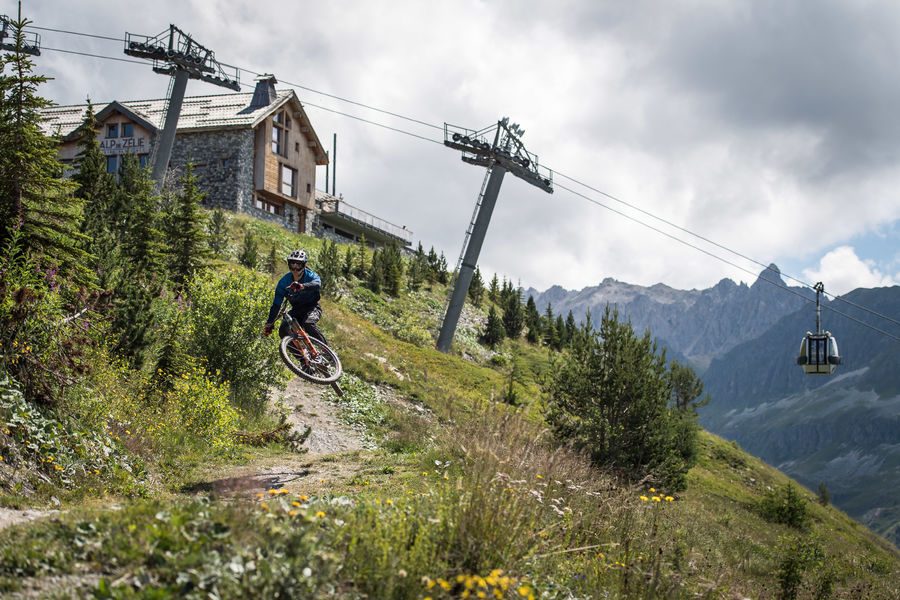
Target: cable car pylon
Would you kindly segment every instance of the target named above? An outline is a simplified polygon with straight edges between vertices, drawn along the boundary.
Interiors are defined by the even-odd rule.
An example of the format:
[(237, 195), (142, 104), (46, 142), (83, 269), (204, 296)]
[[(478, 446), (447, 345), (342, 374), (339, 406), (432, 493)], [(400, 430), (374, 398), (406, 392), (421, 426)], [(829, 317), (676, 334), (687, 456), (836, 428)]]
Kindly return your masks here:
[(492, 143), (484, 136), (491, 131), (481, 132), (444, 124), (444, 145), (462, 151), (462, 160), (470, 164), (486, 167), (487, 173), (475, 207), (472, 219), (467, 230), (457, 266), (454, 286), (449, 299), (437, 343), (438, 350), (449, 353), (458, 322), (468, 291), (504, 176), (508, 172), (549, 193), (553, 192), (551, 171), (544, 169), (546, 175), (541, 174), (537, 157), (526, 150), (520, 139), (524, 132), (517, 124), (509, 124), (509, 118), (505, 117), (497, 122)]
[(128, 55), (152, 61), (155, 73), (172, 76), (165, 105), (163, 129), (153, 149), (154, 156), (152, 174), (158, 188), (162, 187), (167, 171), (188, 79), (197, 79), (240, 92), (239, 73), (237, 68), (222, 64), (217, 61), (213, 52), (197, 42), (189, 35), (174, 25), (170, 25), (169, 29), (155, 36), (148, 36), (126, 33), (124, 53)]
[(816, 333), (807, 332), (801, 343), (797, 364), (801, 366), (806, 374), (815, 375), (831, 375), (841, 362), (836, 339), (829, 331), (823, 331), (821, 324), (821, 308), (820, 299), (824, 292), (824, 286), (822, 282), (817, 282), (813, 288), (816, 292)]

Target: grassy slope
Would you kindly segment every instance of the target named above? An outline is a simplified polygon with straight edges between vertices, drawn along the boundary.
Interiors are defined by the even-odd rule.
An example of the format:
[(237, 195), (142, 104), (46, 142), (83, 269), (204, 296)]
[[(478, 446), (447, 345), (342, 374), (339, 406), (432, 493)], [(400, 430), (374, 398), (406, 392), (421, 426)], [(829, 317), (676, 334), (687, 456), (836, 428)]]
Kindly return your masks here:
[[(570, 592), (587, 595), (602, 587), (615, 596), (694, 595), (772, 597), (779, 591), (777, 572), (798, 540), (818, 547), (818, 572), (803, 571), (802, 596), (832, 589), (834, 597), (892, 597), (900, 572), (900, 560), (895, 548), (834, 508), (819, 506), (805, 489), (812, 521), (807, 533), (763, 520), (755, 509), (768, 489), (785, 485), (790, 479), (722, 439), (703, 432), (699, 464), (689, 473), (689, 490), (669, 504), (644, 503), (637, 497), (650, 491), (624, 488), (570, 456), (532, 448), (540, 423), (539, 380), (547, 364), (545, 351), (522, 344), (506, 345), (502, 361), (471, 345), (472, 331), (462, 331), (460, 347), (472, 360), (436, 352), (429, 343), (403, 341), (412, 322), (435, 331), (444, 289), (391, 300), (377, 299), (351, 291), (341, 300), (325, 302), (326, 328), (348, 371), (370, 382), (392, 386), (399, 396), (426, 405), (436, 416), (430, 422), (405, 418), (402, 411), (390, 411), (388, 425), (380, 427), (385, 449), (366, 453), (359, 477), (340, 491), (356, 499), (356, 509), (338, 509), (324, 496), (310, 500), (290, 522), (303, 524), (284, 528), (290, 505), (246, 508), (218, 502), (209, 505), (162, 499), (130, 503), (115, 513), (93, 507), (76, 508), (60, 521), (10, 529), (0, 534), (0, 589), (16, 589), (22, 575), (100, 573), (113, 580), (125, 574), (142, 573), (157, 583), (177, 579), (172, 573), (195, 573), (199, 567), (251, 548), (276, 556), (284, 567), (300, 572), (306, 565), (296, 554), (321, 557), (309, 584), (309, 593), (408, 597), (439, 596), (441, 587), (425, 588), (419, 577), (460, 576), (467, 572), (487, 574), (487, 564), (502, 568), (550, 594)], [(502, 404), (497, 411), (484, 408), (506, 388), (512, 359), (523, 370), (516, 387), (526, 421), (512, 434), (502, 423), (513, 410)], [(298, 244), (316, 251), (320, 241), (293, 235), (261, 222), (235, 218), (231, 228), (249, 225), (263, 238), (262, 256), (274, 241), (279, 254)], [(548, 525), (547, 504), (524, 503), (536, 491), (551, 494), (543, 478), (580, 482), (554, 491), (581, 518), (565, 517)], [(474, 498), (465, 480), (488, 474), (483, 487), (491, 490), (491, 474), (502, 469), (524, 483), (520, 499), (511, 485), (501, 490), (520, 500), (505, 500), (500, 493)], [(499, 554), (459, 547), (470, 539), (489, 540), (488, 546), (504, 548)], [(348, 561), (340, 572), (329, 560), (337, 552)], [(400, 519), (385, 502), (390, 497), (405, 511)], [(469, 534), (458, 532), (471, 519), (478, 524)], [(484, 513), (503, 515), (502, 522), (485, 521)], [(452, 466), (434, 469), (434, 460), (451, 460)], [(215, 535), (216, 529), (228, 525), (231, 537)], [(586, 497), (574, 488), (595, 490)], [(507, 542), (521, 539), (524, 550)], [(576, 552), (586, 540), (591, 550)], [(195, 534), (183, 534), (185, 522)], [(565, 536), (565, 527), (580, 533)], [(452, 549), (443, 552), (440, 539)], [(287, 573), (279, 581), (293, 581)]]

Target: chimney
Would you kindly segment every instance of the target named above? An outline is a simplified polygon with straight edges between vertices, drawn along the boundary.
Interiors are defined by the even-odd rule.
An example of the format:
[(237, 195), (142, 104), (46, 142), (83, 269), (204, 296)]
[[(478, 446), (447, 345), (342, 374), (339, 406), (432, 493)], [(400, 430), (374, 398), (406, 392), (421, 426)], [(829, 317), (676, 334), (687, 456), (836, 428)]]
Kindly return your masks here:
[(249, 108), (255, 110), (269, 105), (275, 100), (277, 95), (275, 87), (277, 81), (273, 74), (263, 74), (256, 78), (256, 86)]

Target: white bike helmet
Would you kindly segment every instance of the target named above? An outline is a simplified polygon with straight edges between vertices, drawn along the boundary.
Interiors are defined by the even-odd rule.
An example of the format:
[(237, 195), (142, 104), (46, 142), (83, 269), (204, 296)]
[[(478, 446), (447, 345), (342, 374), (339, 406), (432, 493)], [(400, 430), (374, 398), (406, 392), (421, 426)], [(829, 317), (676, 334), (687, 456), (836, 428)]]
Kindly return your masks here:
[(308, 257), (307, 253), (303, 250), (294, 250), (287, 256), (286, 260), (288, 263), (293, 262), (299, 262), (304, 263), (308, 262)]

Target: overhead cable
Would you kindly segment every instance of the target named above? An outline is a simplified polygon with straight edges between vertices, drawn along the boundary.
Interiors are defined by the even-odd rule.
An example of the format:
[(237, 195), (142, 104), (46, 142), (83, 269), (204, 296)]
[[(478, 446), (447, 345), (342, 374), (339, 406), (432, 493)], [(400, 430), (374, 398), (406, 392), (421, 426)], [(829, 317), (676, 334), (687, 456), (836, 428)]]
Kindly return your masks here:
[[(559, 171), (553, 170), (556, 176), (567, 180), (628, 207), (667, 225), (768, 270), (769, 266), (759, 261), (676, 224)], [(754, 272), (684, 240), (556, 182), (556, 186), (646, 227), (749, 274), (756, 276)], [(406, 116), (284, 80), (278, 80), (286, 85), (321, 95), (432, 128), (443, 129), (439, 126)], [(441, 145), (441, 141), (334, 109), (304, 101), (303, 105), (322, 110), (425, 141)], [(45, 47), (41, 49), (128, 63), (147, 64), (141, 61), (49, 47)], [(838, 296), (826, 293), (825, 295), (895, 324), (900, 325), (900, 321)], [(30, 25), (31, 28), (114, 41), (124, 42), (122, 39), (85, 33), (41, 27)], [(825, 308), (898, 341), (900, 338), (838, 311), (827, 305)], [(801, 297), (808, 301), (812, 301), (788, 287), (767, 279), (760, 274), (760, 279)], [(812, 285), (787, 273), (780, 273), (785, 277), (811, 289)], [(260, 73), (241, 67), (234, 66), (239, 70), (259, 76)], [(253, 84), (242, 84), (252, 88)]]

